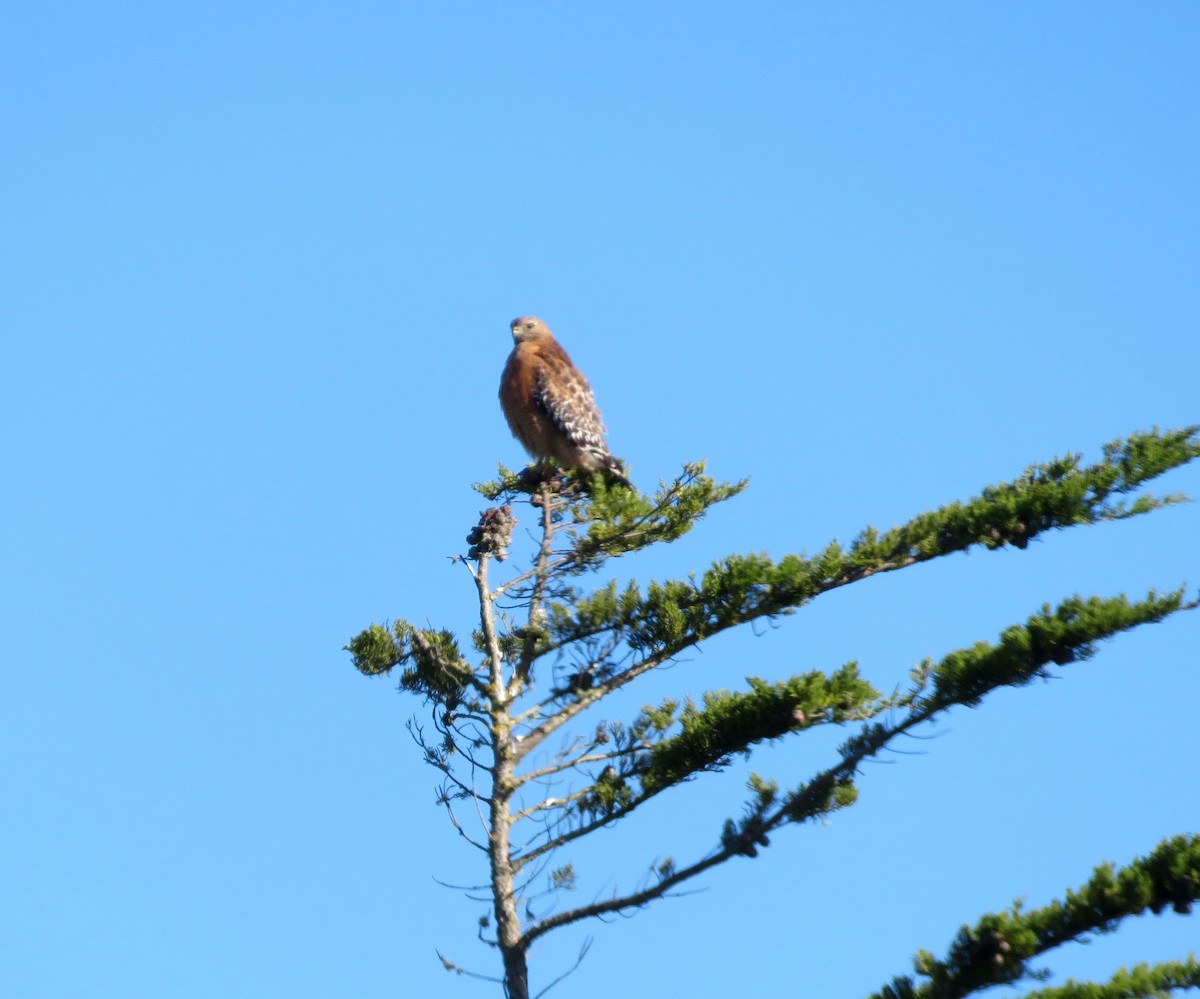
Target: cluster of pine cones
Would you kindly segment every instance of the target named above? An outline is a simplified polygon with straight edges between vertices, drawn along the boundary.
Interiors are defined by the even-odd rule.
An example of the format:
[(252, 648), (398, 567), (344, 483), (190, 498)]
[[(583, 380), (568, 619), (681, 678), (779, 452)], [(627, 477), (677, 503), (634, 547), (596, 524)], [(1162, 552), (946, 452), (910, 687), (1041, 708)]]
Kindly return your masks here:
[(516, 519), (509, 504), (496, 508), (490, 508), (481, 512), (479, 523), (470, 532), (465, 539), (470, 546), (467, 559), (478, 561), (483, 554), (492, 555), (502, 562), (506, 557)]

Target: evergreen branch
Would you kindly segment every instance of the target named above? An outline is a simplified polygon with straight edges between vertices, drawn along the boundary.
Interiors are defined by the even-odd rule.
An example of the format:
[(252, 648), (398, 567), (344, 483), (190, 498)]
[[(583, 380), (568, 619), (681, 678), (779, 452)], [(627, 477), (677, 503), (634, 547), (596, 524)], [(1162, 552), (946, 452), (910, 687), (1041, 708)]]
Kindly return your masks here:
[[(858, 796), (852, 780), (861, 764), (879, 753), (896, 738), (956, 704), (975, 705), (987, 693), (1002, 686), (1023, 686), (1042, 674), (1047, 666), (1085, 660), (1094, 655), (1096, 642), (1142, 624), (1157, 621), (1179, 610), (1195, 609), (1199, 602), (1183, 603), (1182, 588), (1162, 597), (1151, 591), (1146, 600), (1132, 605), (1127, 598), (1069, 598), (1052, 611), (1048, 604), (1024, 624), (1005, 629), (997, 646), (982, 643), (950, 654), (937, 666), (922, 665), (914, 676), (920, 689), (903, 698), (871, 701), (875, 691), (858, 678), (852, 664), (838, 673), (825, 691), (815, 687), (813, 701), (796, 700), (796, 683), (826, 679), (818, 672), (773, 689), (766, 684), (746, 695), (718, 695), (714, 714), (695, 713), (686, 734), (663, 743), (659, 759), (646, 767), (639, 791), (629, 788), (625, 777), (638, 776), (640, 768), (627, 768), (623, 774), (609, 767), (593, 784), (591, 799), (596, 817), (542, 844), (514, 860), (519, 866), (620, 819), (664, 790), (702, 770), (714, 768), (725, 755), (746, 750), (755, 742), (778, 737), (784, 711), (811, 711), (815, 718), (830, 705), (822, 697), (845, 697), (845, 710), (867, 718), (894, 707), (909, 706), (908, 714), (898, 723), (868, 726), (842, 748), (842, 760), (799, 787), (776, 808), (774, 798), (751, 803), (741, 825), (728, 822), (721, 838), (733, 845), (732, 854), (756, 855), (758, 846), (766, 846), (766, 834), (790, 822), (802, 822), (852, 804)], [(624, 673), (607, 683), (627, 682)], [(580, 712), (588, 702), (568, 706)], [(849, 715), (829, 718), (843, 723)]]
[[(908, 702), (904, 699), (880, 699), (874, 690), (858, 679), (854, 663), (830, 677), (812, 672), (772, 686), (751, 677), (752, 692), (745, 694), (715, 693), (707, 696), (705, 712), (688, 705), (681, 717), (685, 732), (654, 747), (649, 739), (666, 731), (676, 720), (676, 703), (669, 700), (656, 708), (646, 708), (628, 730), (616, 723), (610, 728), (622, 744), (611, 758), (643, 757), (619, 770), (609, 765), (589, 787), (571, 796), (593, 817), (518, 856), (514, 861), (519, 867), (629, 815), (633, 810), (700, 770), (718, 769), (733, 752), (748, 752), (751, 743), (775, 738), (822, 723), (844, 723), (851, 717), (862, 719)], [(683, 762), (690, 751), (695, 768), (689, 771)], [(629, 784), (630, 777), (640, 778), (637, 792)], [(583, 711), (588, 702), (581, 702), (573, 707)], [(665, 746), (656, 763), (653, 753)], [(613, 681), (629, 682), (623, 673)]]
[[(985, 915), (972, 927), (962, 927), (943, 961), (936, 960), (927, 952), (920, 952), (914, 960), (915, 974), (926, 981), (917, 984), (912, 976), (900, 976), (869, 999), (957, 999), (997, 984), (1010, 984), (1042, 974), (1031, 969), (1028, 961), (1068, 942), (1114, 931), (1123, 919), (1149, 911), (1159, 914), (1168, 904), (1178, 913), (1189, 913), (1200, 898), (1200, 836), (1176, 836), (1159, 844), (1150, 855), (1118, 870), (1108, 862), (1097, 867), (1089, 881), (1076, 891), (1068, 889), (1063, 900), (1026, 912), (1018, 901), (1007, 911)], [(1200, 986), (1200, 967), (1195, 961), (1119, 973), (1107, 986), (1069, 985), (1030, 994), (1045, 999), (1162, 995), (1156, 988), (1188, 988)]]
[[(923, 665), (913, 674), (918, 688), (909, 696), (909, 713), (897, 724), (870, 724), (841, 748), (841, 760), (779, 800), (774, 784), (752, 776), (750, 785), (756, 794), (741, 822), (726, 821), (719, 848), (698, 862), (662, 877), (658, 883), (641, 890), (559, 913), (529, 928), (522, 937), (524, 947), (552, 928), (587, 918), (644, 906), (683, 882), (737, 855), (756, 857), (758, 847), (769, 845), (768, 834), (786, 824), (801, 823), (854, 803), (858, 795), (852, 780), (862, 763), (875, 756), (900, 735), (928, 721), (955, 704), (974, 705), (987, 693), (1004, 686), (1025, 686), (1052, 663), (1063, 664), (1090, 658), (1098, 641), (1142, 624), (1160, 620), (1175, 611), (1194, 609), (1200, 601), (1184, 604), (1181, 590), (1161, 598), (1152, 591), (1145, 601), (1131, 604), (1126, 597), (1066, 600), (1052, 612), (1048, 605), (1025, 624), (1006, 628), (996, 646), (983, 643), (952, 653), (935, 666)], [(605, 825), (663, 789), (666, 785), (654, 785), (592, 826)], [(522, 864), (583, 834), (575, 829), (519, 858)], [(950, 999), (937, 992), (920, 999)], [(908, 999), (898, 994), (885, 999)]]
[(1069, 980), (1061, 986), (1040, 989), (1026, 993), (1023, 999), (1165, 999), (1181, 989), (1200, 989), (1200, 962), (1191, 957), (1183, 961), (1170, 961), (1152, 965), (1141, 963), (1130, 970), (1120, 969), (1107, 983), (1101, 984)]
[(722, 691), (705, 693), (703, 710), (689, 703), (680, 717), (681, 733), (652, 747), (640, 775), (642, 787), (648, 790), (660, 785), (677, 783), (702, 770), (719, 769), (736, 753), (749, 753), (751, 745), (823, 723), (841, 724), (874, 716), (893, 703), (880, 701), (880, 692), (859, 677), (856, 664), (851, 663), (828, 676), (816, 670), (773, 685), (754, 677), (746, 678), (751, 690), (745, 693)]
[(993, 646), (982, 643), (947, 656), (933, 671), (934, 692), (930, 704), (938, 710), (953, 704), (974, 705), (987, 693), (999, 686), (1020, 686), (1028, 683), (1051, 663), (1059, 665), (1089, 659), (1095, 654), (1097, 642), (1142, 624), (1157, 622), (1177, 611), (1196, 609), (1200, 601), (1183, 602), (1183, 587), (1162, 596), (1152, 590), (1144, 601), (1132, 603), (1123, 595), (1113, 598), (1068, 598), (1052, 611), (1048, 603), (1023, 626), (1014, 626), (1002, 632), (1000, 644)]
[(502, 463), (497, 464), (498, 475), (497, 479), (481, 483), (477, 482), (472, 484), (472, 488), (490, 501), (494, 502), (501, 499), (510, 500), (521, 494), (531, 495), (537, 492), (538, 486), (507, 467)]
[(759, 837), (790, 822), (803, 822), (854, 802), (857, 793), (851, 781), (862, 762), (877, 755), (899, 735), (929, 720), (955, 705), (976, 706), (986, 694), (1000, 688), (1024, 686), (1045, 673), (1047, 666), (1087, 660), (1094, 654), (1098, 642), (1143, 624), (1156, 622), (1178, 611), (1196, 609), (1200, 601), (1184, 603), (1181, 589), (1161, 597), (1152, 590), (1144, 601), (1132, 603), (1123, 595), (1113, 598), (1068, 598), (1052, 611), (1048, 604), (1023, 625), (1013, 625), (1003, 631), (999, 644), (978, 643), (970, 648), (952, 652), (936, 665), (922, 664), (913, 673), (915, 686), (908, 713), (900, 722), (887, 725), (868, 725), (841, 748), (842, 760), (787, 796), (780, 807), (768, 812), (771, 802), (750, 804), (750, 816), (739, 829), (728, 824), (722, 838), (739, 837), (751, 857), (756, 843), (766, 845)]
[[(569, 572), (578, 573), (593, 569), (609, 558), (644, 548), (661, 541), (673, 541), (689, 531), (704, 515), (710, 507), (741, 492), (747, 484), (747, 480), (731, 483), (719, 483), (704, 474), (705, 462), (686, 463), (680, 475), (669, 484), (660, 482), (660, 489), (650, 498), (623, 486), (612, 486), (601, 472), (587, 476), (576, 473), (566, 474), (562, 497), (575, 497), (571, 503), (570, 547), (560, 554)], [(490, 500), (511, 501), (519, 495), (537, 496), (546, 484), (515, 473), (500, 464), (498, 479), (485, 483), (476, 483), (474, 488)]]
[(407, 665), (399, 680), (401, 688), (421, 694), (427, 699), (453, 707), (458, 705), (468, 688), (485, 697), (488, 689), (478, 678), (459, 650), (456, 638), (451, 631), (416, 627), (403, 619), (399, 619), (389, 628), (374, 623), (350, 641), (344, 648), (352, 654), (354, 665), (367, 676), (387, 673), (397, 665)]
[(1054, 529), (1124, 519), (1182, 501), (1182, 496), (1141, 496), (1129, 504), (1120, 498), (1145, 482), (1200, 455), (1200, 426), (1175, 431), (1140, 434), (1104, 446), (1104, 461), (1083, 468), (1075, 453), (1028, 469), (1016, 480), (986, 489), (968, 503), (955, 502), (881, 534), (873, 528), (865, 529), (846, 550), (835, 541), (815, 556), (787, 555), (777, 562), (764, 555), (733, 555), (714, 563), (698, 583), (693, 579), (650, 583), (644, 594), (632, 582), (620, 595), (613, 583), (586, 598), (551, 607), (548, 650), (607, 631), (622, 633), (633, 651), (647, 655), (666, 648), (683, 648), (735, 626), (791, 612), (821, 594), (873, 576), (979, 546), (992, 550), (1011, 544), (1022, 549), (1036, 536)]
[(705, 462), (686, 463), (682, 472), (671, 484), (660, 483), (660, 489), (649, 499), (622, 487), (610, 488), (600, 473), (591, 477), (590, 503), (586, 510), (577, 509), (569, 555), (572, 572), (581, 572), (595, 568), (605, 560), (632, 551), (640, 550), (660, 541), (674, 541), (690, 530), (712, 506), (731, 498), (745, 489), (748, 479), (734, 483), (719, 483), (704, 474)]

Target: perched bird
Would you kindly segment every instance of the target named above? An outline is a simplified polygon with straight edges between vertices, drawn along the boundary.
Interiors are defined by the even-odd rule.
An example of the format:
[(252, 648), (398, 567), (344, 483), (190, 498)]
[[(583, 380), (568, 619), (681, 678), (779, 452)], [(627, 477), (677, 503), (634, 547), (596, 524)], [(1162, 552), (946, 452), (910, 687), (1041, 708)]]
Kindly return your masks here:
[(576, 469), (588, 472), (603, 470), (615, 481), (633, 488), (620, 463), (610, 452), (604, 438), (606, 431), (588, 382), (542, 321), (534, 317), (518, 317), (510, 325), (515, 344), (502, 373), (499, 396), (503, 411), (513, 434), (534, 458), (548, 460), (565, 469)]

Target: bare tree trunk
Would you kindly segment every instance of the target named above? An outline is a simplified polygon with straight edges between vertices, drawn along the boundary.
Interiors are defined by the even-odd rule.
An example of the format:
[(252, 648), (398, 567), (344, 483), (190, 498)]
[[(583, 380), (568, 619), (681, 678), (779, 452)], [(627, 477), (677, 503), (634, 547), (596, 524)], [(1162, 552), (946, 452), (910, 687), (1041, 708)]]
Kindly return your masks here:
[(511, 750), (511, 721), (509, 695), (503, 674), (503, 660), (496, 634), (493, 600), (487, 585), (488, 557), (481, 558), (477, 580), (480, 595), (481, 623), (490, 662), (489, 692), (491, 732), (494, 760), (490, 810), (490, 827), (488, 848), (498, 943), (504, 962), (504, 984), (508, 999), (528, 999), (526, 951), (522, 943), (510, 851), (512, 816), (509, 805), (514, 789), (514, 762)]
[[(527, 968), (525, 950), (521, 942), (521, 931), (514, 888), (514, 879), (509, 857), (511, 816), (508, 803), (512, 788), (512, 763), (506, 750), (508, 733), (501, 730), (493, 734), (497, 737), (496, 754), (496, 766), (491, 805), (491, 832), (489, 846), (497, 937), (504, 963), (506, 995), (511, 999), (528, 999)], [(506, 728), (507, 718), (499, 720), (500, 711), (495, 711), (493, 718)]]
[(504, 952), (505, 974), (505, 987), (507, 999), (528, 999), (529, 995), (527, 976), (526, 954), (523, 949), (518, 948), (513, 950)]

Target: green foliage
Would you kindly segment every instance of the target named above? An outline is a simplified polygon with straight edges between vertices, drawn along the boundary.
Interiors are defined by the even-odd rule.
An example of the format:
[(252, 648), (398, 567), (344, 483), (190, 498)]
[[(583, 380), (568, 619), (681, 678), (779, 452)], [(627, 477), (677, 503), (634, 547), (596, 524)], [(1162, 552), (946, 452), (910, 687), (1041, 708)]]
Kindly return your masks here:
[(1076, 597), (1066, 600), (1053, 610), (1047, 604), (1024, 625), (1014, 625), (1003, 632), (1000, 643), (994, 646), (982, 642), (948, 656), (932, 672), (934, 687), (931, 703), (948, 706), (952, 704), (975, 705), (987, 693), (999, 686), (1019, 686), (1029, 682), (1051, 663), (1061, 665), (1090, 658), (1094, 653), (1098, 641), (1141, 624), (1155, 622), (1181, 609), (1192, 609), (1196, 604), (1184, 604), (1182, 588), (1161, 597), (1152, 591), (1145, 600), (1131, 604), (1124, 595), (1109, 599)]
[(849, 664), (829, 675), (814, 671), (772, 684), (757, 678), (747, 678), (751, 690), (741, 694), (722, 690), (704, 694), (704, 709), (699, 709), (689, 700), (680, 718), (681, 733), (651, 748), (641, 779), (642, 788), (650, 794), (702, 771), (720, 768), (735, 753), (748, 753), (750, 745), (823, 723), (841, 724), (880, 710), (879, 692), (859, 676), (856, 664)]
[(377, 675), (387, 673), (404, 659), (404, 653), (402, 647), (384, 625), (372, 624), (347, 644), (344, 648), (351, 653), (355, 667), (366, 675)]
[(745, 812), (740, 821), (726, 819), (720, 838), (721, 848), (731, 854), (741, 854), (752, 858), (757, 856), (758, 848), (768, 846), (766, 815), (776, 803), (778, 790), (777, 782), (766, 780), (753, 773), (748, 780), (748, 787), (754, 794), (754, 798), (746, 804)]
[[(1085, 660), (1093, 653), (1097, 641), (1180, 610), (1195, 608), (1196, 603), (1183, 604), (1178, 593), (1161, 598), (1152, 592), (1143, 602), (1131, 603), (1123, 596), (1110, 599), (1069, 599), (1052, 611), (1048, 606), (1026, 623), (1005, 629), (998, 644), (978, 643), (970, 649), (954, 651), (937, 664), (924, 663), (913, 671), (913, 690), (884, 700), (852, 685), (858, 681), (856, 671), (845, 678), (860, 700), (846, 700), (847, 715), (830, 720), (870, 719), (884, 712), (892, 717), (885, 723), (869, 721), (840, 747), (840, 760), (777, 800), (773, 793), (769, 800), (757, 789), (740, 824), (727, 819), (720, 839), (724, 850), (754, 855), (751, 849), (767, 834), (787, 824), (805, 822), (853, 804), (858, 794), (853, 778), (864, 761), (877, 755), (897, 737), (927, 722), (954, 705), (973, 706), (991, 691), (1003, 686), (1020, 686), (1045, 673), (1047, 666)], [(665, 754), (675, 767), (666, 772), (674, 783), (705, 767), (703, 755), (674, 757), (672, 743), (665, 743), (651, 752)], [(772, 738), (771, 729), (759, 718), (757, 732), (760, 738)], [(708, 736), (712, 719), (703, 719), (697, 732)], [(742, 703), (758, 703), (756, 690)], [(734, 716), (743, 721), (746, 717), (735, 709)], [(717, 703), (725, 707), (724, 696)]]
[(604, 769), (592, 785), (590, 791), (580, 800), (580, 810), (588, 814), (610, 816), (620, 808), (627, 808), (633, 800), (633, 792), (626, 780), (614, 767), (610, 766)]
[(689, 531), (711, 507), (736, 495), (746, 487), (747, 482), (719, 483), (704, 474), (704, 462), (685, 464), (682, 475), (669, 485), (663, 483), (653, 498), (644, 497), (620, 486), (608, 486), (600, 474), (592, 478), (591, 502), (586, 512), (576, 511), (576, 522), (581, 529), (572, 531), (574, 564), (578, 571), (595, 567), (608, 558), (647, 547), (653, 543), (674, 541)]
[(495, 480), (473, 483), (472, 488), (487, 499), (494, 502), (504, 496), (531, 495), (537, 492), (536, 487), (528, 484), (519, 473), (514, 472), (501, 462), (498, 466), (498, 476)]
[[(436, 739), (410, 725), (429, 763), (445, 777), (438, 794), (458, 832), (490, 857), (494, 917), (508, 982), (535, 940), (559, 926), (638, 908), (734, 856), (754, 857), (784, 825), (807, 822), (856, 803), (858, 770), (898, 738), (957, 705), (974, 707), (998, 687), (1017, 687), (1093, 655), (1100, 640), (1194, 607), (1181, 589), (1141, 599), (1073, 596), (1005, 629), (994, 643), (981, 642), (913, 668), (909, 688), (886, 696), (860, 676), (855, 662), (829, 672), (811, 671), (773, 682), (748, 676), (746, 689), (709, 691), (696, 700), (668, 697), (628, 719), (580, 718), (616, 691), (714, 635), (754, 621), (793, 613), (824, 592), (969, 548), (1023, 547), (1044, 532), (1140, 515), (1181, 500), (1179, 496), (1132, 495), (1147, 481), (1200, 455), (1200, 427), (1140, 434), (1105, 445), (1102, 460), (1087, 466), (1074, 454), (1029, 467), (1022, 475), (882, 532), (869, 526), (845, 546), (833, 540), (814, 555), (729, 554), (684, 579), (609, 581), (586, 591), (580, 579), (612, 558), (679, 538), (746, 483), (717, 483), (696, 462), (648, 496), (598, 475), (562, 474), (544, 465), (516, 473), (500, 465), (497, 479), (475, 488), (500, 506), (483, 511), (467, 537), (468, 551), (454, 560), (473, 578), (480, 603), (466, 658), (453, 632), (398, 622), (370, 625), (345, 646), (361, 673), (378, 676), (401, 666), (399, 684), (431, 705)], [(752, 774), (742, 814), (723, 820), (714, 847), (691, 864), (654, 860), (637, 889), (536, 917), (528, 886), (538, 877), (551, 893), (574, 890), (578, 878), (571, 863), (548, 864), (576, 840), (621, 819), (665, 790), (823, 723), (851, 727), (835, 758), (787, 791), (774, 779)], [(1200, 839), (1178, 837), (1122, 870), (1102, 865), (1085, 886), (1049, 906), (1026, 912), (1019, 905), (963, 928), (944, 961), (919, 953), (914, 976), (896, 978), (876, 999), (948, 999), (995, 985), (1038, 977), (1029, 960), (1066, 941), (1109, 930), (1137, 911), (1189, 911), (1200, 891)], [(1122, 971), (1106, 984), (1066, 985), (1034, 994), (1047, 999), (1103, 999), (1158, 995), (1198, 983), (1195, 961)], [(488, 572), (508, 555), (518, 499), (527, 499), (541, 534), (529, 568), (493, 585)], [(453, 810), (464, 799), (483, 821), (484, 841), (474, 841)]]
[(1144, 496), (1129, 504), (1116, 498), (1140, 487), (1145, 481), (1200, 454), (1200, 427), (1171, 432), (1140, 434), (1105, 445), (1103, 462), (1084, 467), (1076, 454), (1031, 467), (1015, 481), (984, 489), (981, 495), (965, 503), (952, 503), (886, 532), (867, 527), (846, 549), (835, 540), (813, 557), (789, 553), (776, 562), (764, 554), (732, 555), (717, 561), (701, 577), (650, 583), (643, 593), (633, 581), (618, 593), (615, 583), (587, 597), (571, 592), (569, 601), (554, 603), (549, 622), (551, 649), (603, 633), (614, 633), (639, 655), (667, 657), (730, 627), (791, 612), (821, 594), (864, 578), (978, 546), (991, 550), (1009, 543), (1023, 549), (1031, 539), (1049, 530), (1130, 517), (1181, 501), (1181, 496)]
[(1167, 999), (1181, 989), (1200, 989), (1200, 962), (1193, 957), (1183, 961), (1167, 961), (1154, 966), (1142, 963), (1129, 970), (1119, 969), (1107, 983), (1080, 983), (1070, 979), (1061, 986), (1035, 990), (1025, 993), (1024, 999)]
[(419, 629), (402, 619), (393, 624), (391, 631), (379, 624), (372, 624), (344, 647), (352, 654), (355, 666), (366, 675), (385, 674), (398, 665), (408, 665), (401, 677), (400, 686), (453, 709), (461, 701), (464, 690), (475, 683), (474, 671), (463, 658), (454, 635), (447, 630)]
[[(681, 474), (671, 483), (662, 483), (652, 497), (610, 482), (601, 472), (587, 477), (577, 472), (561, 476), (562, 495), (569, 501), (559, 514), (565, 521), (564, 533), (569, 540), (569, 547), (555, 567), (565, 574), (577, 574), (596, 568), (606, 560), (660, 542), (676, 540), (695, 526), (711, 507), (740, 493), (748, 483), (719, 483), (704, 474), (704, 462), (686, 463)], [(541, 503), (544, 478), (515, 474), (501, 464), (497, 480), (475, 484), (475, 489), (490, 500), (512, 500), (524, 494)]]
[(1130, 504), (1112, 498), (1127, 494), (1153, 478), (1200, 455), (1200, 425), (1163, 433), (1155, 430), (1103, 445), (1103, 462), (1082, 467), (1080, 454), (1072, 454), (1030, 467), (1015, 481), (984, 489), (981, 496), (964, 504), (956, 502), (875, 538), (861, 537), (852, 550), (852, 566), (866, 568), (881, 561), (909, 558), (921, 559), (980, 544), (993, 548), (1007, 543), (1023, 549), (1029, 540), (1048, 530), (1128, 517), (1180, 501), (1181, 497), (1142, 497)]
[(566, 864), (559, 868), (555, 869), (550, 872), (551, 882), (556, 889), (565, 890), (574, 890), (577, 880), (577, 875), (572, 864)]
[[(955, 999), (996, 984), (1007, 984), (1042, 976), (1028, 965), (1032, 959), (1067, 942), (1115, 930), (1122, 919), (1148, 911), (1159, 913), (1168, 905), (1179, 913), (1188, 913), (1200, 898), (1200, 836), (1176, 836), (1160, 844), (1150, 855), (1119, 869), (1108, 863), (1098, 866), (1087, 883), (1045, 907), (1026, 911), (1018, 901), (1007, 911), (984, 916), (973, 926), (963, 926), (942, 961), (923, 951), (914, 960), (915, 971), (924, 983), (907, 976), (897, 978), (869, 999)], [(1105, 986), (1072, 985), (1033, 994), (1060, 999), (1076, 996), (1152, 996), (1170, 980), (1184, 983), (1173, 987), (1193, 987), (1200, 983), (1195, 961), (1149, 969), (1144, 967), (1121, 973)], [(1145, 990), (1124, 992), (1120, 988)]]

